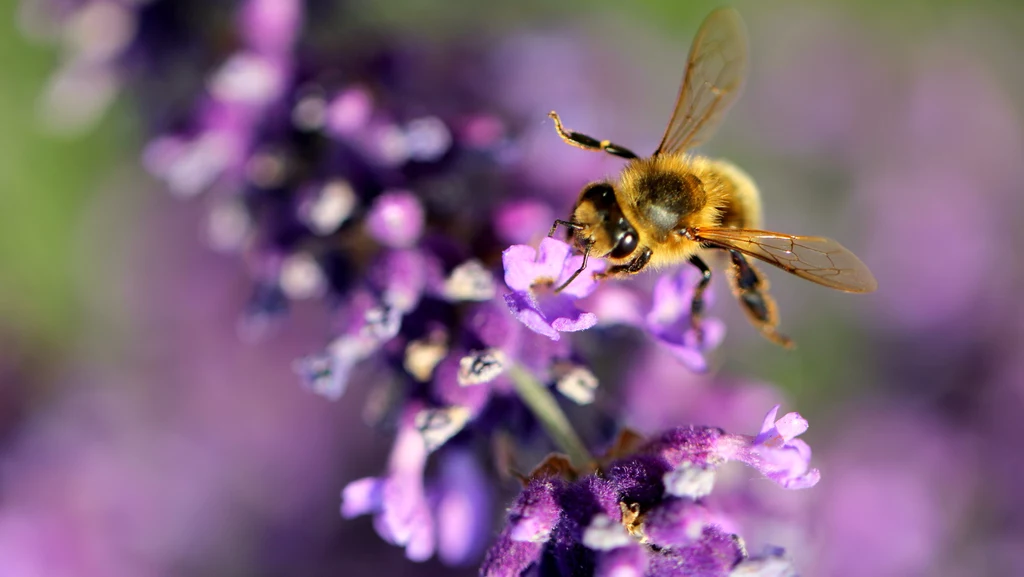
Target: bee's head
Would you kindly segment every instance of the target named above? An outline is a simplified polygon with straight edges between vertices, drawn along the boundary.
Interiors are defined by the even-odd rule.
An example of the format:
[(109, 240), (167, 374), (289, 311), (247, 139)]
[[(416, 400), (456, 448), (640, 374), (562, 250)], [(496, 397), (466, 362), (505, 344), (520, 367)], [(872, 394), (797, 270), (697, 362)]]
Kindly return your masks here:
[(575, 236), (578, 242), (597, 256), (615, 259), (626, 259), (634, 252), (638, 244), (638, 236), (636, 230), (625, 217), (616, 198), (615, 190), (611, 184), (605, 182), (591, 183), (582, 191), (574, 211), (572, 220), (575, 225)]

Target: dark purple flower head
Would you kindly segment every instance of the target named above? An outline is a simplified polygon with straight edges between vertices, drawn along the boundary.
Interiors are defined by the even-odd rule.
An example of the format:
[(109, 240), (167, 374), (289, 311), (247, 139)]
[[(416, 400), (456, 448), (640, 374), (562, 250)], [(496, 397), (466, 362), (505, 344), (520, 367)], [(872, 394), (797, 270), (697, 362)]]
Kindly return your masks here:
[(564, 242), (549, 237), (542, 240), (538, 249), (525, 245), (513, 245), (503, 252), (502, 257), (505, 273), (505, 283), (514, 292), (505, 294), (506, 302), (513, 315), (531, 330), (555, 340), (560, 339), (560, 333), (585, 330), (597, 324), (597, 317), (592, 313), (580, 311), (574, 304), (574, 300), (588, 296), (598, 285), (592, 273), (604, 270), (603, 264), (591, 263), (592, 270), (580, 275), (556, 294), (553, 290), (565, 283), (579, 268), (583, 259), (582, 255), (572, 256), (572, 247)]
[(703, 505), (711, 493), (716, 468), (730, 460), (745, 462), (786, 488), (811, 487), (818, 479), (817, 469), (809, 473), (792, 458), (781, 456), (793, 450), (794, 436), (806, 429), (806, 423), (794, 412), (776, 421), (777, 406), (770, 411), (758, 437), (729, 434), (710, 427), (683, 427), (666, 431), (627, 455), (613, 460), (595, 473), (572, 479), (561, 479), (544, 467), (527, 486), (508, 515), (508, 525), (488, 554), (481, 573), (485, 575), (517, 575), (537, 569), (543, 574), (713, 575), (792, 575), (792, 568), (776, 549), (762, 557), (750, 558), (738, 536), (728, 534)]

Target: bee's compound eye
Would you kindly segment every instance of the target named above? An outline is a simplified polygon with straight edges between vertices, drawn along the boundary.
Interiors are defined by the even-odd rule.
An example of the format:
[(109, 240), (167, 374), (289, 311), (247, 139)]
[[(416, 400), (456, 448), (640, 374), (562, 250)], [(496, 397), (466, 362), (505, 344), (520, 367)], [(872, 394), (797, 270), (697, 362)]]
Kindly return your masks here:
[(609, 255), (613, 258), (620, 259), (628, 256), (633, 253), (637, 245), (637, 235), (633, 232), (625, 232), (619, 239), (615, 247)]

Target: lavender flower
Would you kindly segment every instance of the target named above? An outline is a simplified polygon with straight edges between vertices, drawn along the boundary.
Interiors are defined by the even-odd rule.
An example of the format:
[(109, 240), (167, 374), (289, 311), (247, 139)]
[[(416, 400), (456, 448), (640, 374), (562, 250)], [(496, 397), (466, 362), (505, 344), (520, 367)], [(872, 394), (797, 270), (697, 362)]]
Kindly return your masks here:
[[(574, 306), (573, 299), (587, 297), (597, 286), (591, 272), (580, 275), (558, 293), (553, 292), (556, 287), (560, 287), (576, 272), (583, 260), (583, 256), (571, 256), (572, 249), (567, 243), (551, 238), (546, 238), (541, 241), (539, 249), (523, 245), (514, 245), (505, 250), (502, 256), (505, 272), (505, 282), (513, 292), (505, 295), (505, 301), (514, 315), (531, 330), (555, 340), (560, 338), (559, 332), (573, 332), (587, 329), (598, 323), (595, 314), (580, 311)], [(600, 272), (605, 267), (598, 265), (592, 267), (595, 272)]]
[(599, 473), (572, 479), (552, 474), (553, 469), (543, 467), (530, 481), (511, 508), (505, 529), (489, 552), (481, 571), (483, 575), (551, 574), (636, 575), (788, 575), (794, 572), (779, 550), (770, 550), (760, 557), (750, 558), (740, 537), (725, 532), (708, 511), (704, 502), (712, 491), (716, 469), (729, 460), (738, 460), (755, 468), (786, 489), (813, 487), (819, 477), (817, 470), (807, 471), (808, 450), (793, 450), (794, 436), (806, 429), (806, 422), (795, 412), (775, 421), (778, 405), (768, 413), (759, 436), (733, 435), (714, 428), (692, 426), (668, 430), (627, 455), (612, 459)]

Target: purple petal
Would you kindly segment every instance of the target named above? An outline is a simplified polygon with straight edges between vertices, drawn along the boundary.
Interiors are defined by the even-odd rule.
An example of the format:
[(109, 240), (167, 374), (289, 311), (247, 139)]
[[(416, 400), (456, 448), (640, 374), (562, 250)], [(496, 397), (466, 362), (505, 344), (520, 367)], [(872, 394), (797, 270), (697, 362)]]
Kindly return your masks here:
[(556, 498), (556, 493), (562, 486), (561, 482), (548, 478), (534, 479), (523, 491), (516, 500), (509, 512), (507, 534), (512, 540), (542, 543), (548, 539), (562, 512)]
[(648, 559), (649, 555), (645, 547), (636, 542), (632, 542), (628, 545), (600, 553), (596, 560), (594, 577), (641, 577), (645, 574), (648, 567)]
[[(503, 267), (505, 272), (505, 283), (511, 289), (518, 292), (524, 292), (529, 291), (536, 280), (536, 267), (537, 250), (527, 245), (512, 245), (503, 251), (502, 256)], [(556, 275), (551, 275), (552, 280)]]
[(471, 452), (464, 450), (445, 452), (440, 464), (441, 495), (435, 508), (438, 525), (438, 557), (447, 565), (463, 565), (478, 558), (490, 538), (492, 496), (489, 480)]
[(302, 3), (295, 0), (251, 0), (245, 3), (241, 13), (240, 24), (246, 43), (255, 49), (265, 53), (280, 53), (288, 51), (300, 27), (303, 13)]
[(525, 575), (530, 568), (537, 565), (545, 548), (545, 543), (541, 542), (521, 541), (515, 540), (504, 533), (493, 546), (489, 549), (480, 569), (480, 576), (485, 577), (501, 577)]
[(526, 291), (538, 284), (553, 284), (559, 278), (572, 249), (568, 244), (553, 238), (544, 238), (537, 249), (524, 245), (514, 245), (505, 250), (502, 255), (506, 284), (515, 291)]
[(379, 511), (382, 505), (383, 487), (383, 480), (375, 477), (368, 477), (351, 482), (343, 489), (342, 496), (341, 514), (345, 518), (350, 518)]
[(373, 113), (373, 104), (372, 97), (366, 89), (357, 86), (341, 92), (333, 98), (328, 105), (326, 123), (328, 133), (337, 137), (351, 137), (355, 135), (366, 127)]
[(649, 512), (644, 519), (644, 525), (645, 531), (651, 543), (664, 547), (679, 547), (693, 543), (703, 536), (704, 528), (709, 522), (709, 514), (704, 507), (691, 499), (681, 498), (674, 498), (661, 502)]
[(724, 323), (717, 318), (704, 319), (702, 324), (703, 336), (703, 343), (698, 342), (697, 336), (694, 330), (688, 326), (688, 319), (685, 329), (678, 330), (678, 327), (654, 328), (651, 333), (659, 344), (665, 347), (679, 360), (692, 371), (700, 373), (707, 371), (708, 367), (705, 353), (718, 347), (724, 339), (725, 329)]
[(767, 413), (762, 423), (759, 433), (755, 439), (755, 443), (763, 444), (768, 438), (774, 434), (776, 417), (781, 405), (777, 404)]
[(540, 307), (545, 317), (549, 319), (552, 327), (561, 332), (571, 332), (585, 330), (590, 328), (597, 324), (597, 317), (593, 313), (580, 311), (568, 297), (562, 294), (548, 295), (540, 299)]

